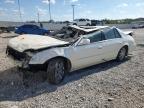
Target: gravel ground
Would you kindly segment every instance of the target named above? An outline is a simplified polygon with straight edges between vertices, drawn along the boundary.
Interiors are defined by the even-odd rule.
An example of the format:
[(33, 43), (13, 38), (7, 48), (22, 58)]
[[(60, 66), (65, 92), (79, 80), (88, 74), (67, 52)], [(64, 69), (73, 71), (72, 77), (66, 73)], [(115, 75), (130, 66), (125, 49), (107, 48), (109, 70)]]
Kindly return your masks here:
[[(137, 47), (133, 53), (133, 56), (129, 57), (127, 60), (122, 63), (119, 63), (115, 61), (112, 61), (97, 65), (84, 69), (74, 72), (67, 76), (63, 82), (59, 85), (55, 86), (50, 84), (42, 78), (44, 76), (43, 72), (39, 72), (36, 74), (31, 74), (27, 77), (24, 78), (22, 73), (16, 68), (15, 63), (5, 56), (5, 51), (6, 45), (9, 39), (10, 38), (4, 38), (0, 37), (0, 108), (68, 108), (66, 107), (75, 108), (144, 108), (144, 49), (144, 29), (138, 29), (133, 31), (135, 32), (134, 37), (137, 43)], [(7, 35), (9, 34), (4, 34)]]

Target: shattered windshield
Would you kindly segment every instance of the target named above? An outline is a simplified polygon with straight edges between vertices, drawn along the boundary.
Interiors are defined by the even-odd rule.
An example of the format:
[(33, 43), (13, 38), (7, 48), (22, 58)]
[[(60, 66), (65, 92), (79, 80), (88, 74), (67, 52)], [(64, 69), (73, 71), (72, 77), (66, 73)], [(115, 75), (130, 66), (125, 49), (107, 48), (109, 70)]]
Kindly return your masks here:
[(81, 30), (76, 29), (71, 27), (64, 27), (60, 30), (56, 31), (50, 35), (57, 39), (69, 42), (71, 43), (72, 41), (72, 43), (76, 41), (74, 40), (77, 40), (81, 35), (85, 35), (87, 33)]

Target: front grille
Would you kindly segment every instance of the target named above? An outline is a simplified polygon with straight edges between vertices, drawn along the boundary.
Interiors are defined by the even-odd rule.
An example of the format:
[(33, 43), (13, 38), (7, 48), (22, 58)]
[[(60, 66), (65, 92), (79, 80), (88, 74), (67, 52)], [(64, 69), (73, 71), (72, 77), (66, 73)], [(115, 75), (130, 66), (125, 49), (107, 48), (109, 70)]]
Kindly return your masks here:
[(6, 53), (11, 56), (15, 59), (20, 60), (24, 59), (26, 56), (26, 54), (21, 52), (17, 51), (10, 47), (7, 47)]

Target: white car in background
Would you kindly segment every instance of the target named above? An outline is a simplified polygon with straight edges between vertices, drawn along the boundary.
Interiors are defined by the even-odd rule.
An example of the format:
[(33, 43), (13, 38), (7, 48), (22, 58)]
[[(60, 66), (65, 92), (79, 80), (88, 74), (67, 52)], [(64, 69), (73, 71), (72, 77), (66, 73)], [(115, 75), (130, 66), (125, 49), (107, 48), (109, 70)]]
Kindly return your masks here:
[(73, 25), (84, 26), (90, 26), (91, 24), (91, 20), (87, 19), (76, 19), (73, 21)]
[[(76, 32), (80, 32), (79, 30), (86, 31), (87, 33), (83, 35), (80, 35), (71, 42), (70, 40), (68, 41), (64, 41), (64, 37), (58, 38), (55, 36), (52, 37), (35, 35), (22, 35), (18, 37), (16, 37), (10, 40), (7, 47), (7, 54), (12, 56), (17, 60), (21, 61), (21, 67), (25, 69), (37, 70), (38, 69), (45, 70), (47, 74), (48, 79), (50, 83), (57, 84), (61, 82), (64, 78), (66, 74), (67, 73), (76, 70), (84, 68), (97, 64), (111, 60), (115, 59), (118, 61), (122, 61), (134, 50), (135, 46), (135, 42), (132, 36), (127, 35), (117, 28), (113, 27), (94, 28), (90, 28), (82, 27), (84, 28), (75, 27), (71, 30), (75, 30), (77, 29), (75, 28), (80, 29)], [(79, 33), (74, 33), (75, 36)], [(68, 38), (71, 38), (69, 37), (65, 36)], [(74, 35), (73, 38), (75, 37)]]

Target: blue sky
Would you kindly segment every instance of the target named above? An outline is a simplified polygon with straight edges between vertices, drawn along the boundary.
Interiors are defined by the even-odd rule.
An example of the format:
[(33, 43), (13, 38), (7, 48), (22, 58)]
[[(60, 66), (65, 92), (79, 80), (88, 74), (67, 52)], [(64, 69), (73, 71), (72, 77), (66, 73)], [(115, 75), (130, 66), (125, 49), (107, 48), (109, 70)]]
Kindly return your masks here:
[[(106, 18), (111, 19), (132, 18), (140, 17), (144, 17), (144, 0), (51, 0), (51, 5), (52, 19), (57, 20), (55, 21), (68, 20), (72, 20), (72, 9), (71, 5), (74, 4), (76, 5), (75, 10), (75, 18), (81, 18), (98, 19), (102, 19)], [(37, 14), (39, 11), (40, 15), (40, 20), (43, 21), (47, 21), (49, 20), (48, 5), (48, 1), (46, 0), (20, 0), (22, 15), (23, 21), (36, 20), (37, 22)], [(19, 15), (18, 6), (17, 0), (0, 0), (0, 20), (7, 21), (20, 21)]]

